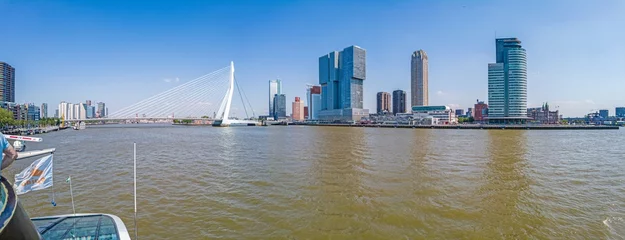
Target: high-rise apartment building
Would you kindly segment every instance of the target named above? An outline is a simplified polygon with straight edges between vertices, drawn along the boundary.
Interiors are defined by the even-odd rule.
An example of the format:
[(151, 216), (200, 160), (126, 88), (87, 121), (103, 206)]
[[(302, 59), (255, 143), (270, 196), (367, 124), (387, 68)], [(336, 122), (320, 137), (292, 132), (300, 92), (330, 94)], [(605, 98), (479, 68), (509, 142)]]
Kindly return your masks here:
[(292, 119), (297, 121), (301, 121), (305, 120), (304, 117), (304, 104), (301, 100), (300, 97), (295, 97), (295, 101), (292, 104)]
[(428, 56), (424, 50), (419, 50), (414, 52), (413, 53), (411, 59), (411, 106), (429, 106), (428, 83)]
[(319, 58), (319, 83), (321, 86), (321, 92), (322, 104), (319, 116), (320, 120), (343, 121), (348, 121), (359, 120), (363, 117), (368, 116), (369, 112), (367, 109), (363, 109), (363, 83), (366, 78), (366, 51), (358, 46), (350, 46), (339, 52), (334, 51)]
[(15, 68), (8, 64), (4, 62), (0, 62), (0, 101), (7, 102), (15, 102)]
[(269, 83), (269, 114), (272, 115), (273, 115), (274, 111), (274, 98), (276, 94), (282, 94), (282, 84), (280, 79), (275, 79), (277, 80), (270, 80)]
[(274, 111), (273, 115), (276, 120), (281, 118), (285, 118), (286, 116), (286, 95), (284, 94), (276, 94), (274, 97), (274, 105), (273, 107)]
[(48, 104), (46, 103), (42, 103), (41, 107), (40, 108), (40, 117), (43, 118), (48, 118)]
[(526, 51), (521, 45), (521, 41), (516, 38), (500, 38), (496, 40), (496, 63), (488, 63), (488, 121), (491, 123), (525, 123), (527, 119), (527, 74)]
[(406, 112), (406, 92), (402, 90), (396, 90), (394, 91), (393, 92), (393, 114), (404, 113)]
[(307, 88), (307, 115), (307, 119), (314, 120), (318, 119), (319, 113), (321, 109), (322, 100), (321, 99), (321, 86), (315, 85), (308, 85)]
[(106, 117), (106, 110), (105, 103), (101, 102), (98, 102), (97, 105), (97, 110), (96, 117), (97, 117), (101, 118)]
[(91, 100), (86, 100), (86, 104), (87, 106), (91, 106), (92, 102)]
[(377, 114), (380, 114), (391, 113), (391, 94), (387, 92), (378, 92), (377, 95)]

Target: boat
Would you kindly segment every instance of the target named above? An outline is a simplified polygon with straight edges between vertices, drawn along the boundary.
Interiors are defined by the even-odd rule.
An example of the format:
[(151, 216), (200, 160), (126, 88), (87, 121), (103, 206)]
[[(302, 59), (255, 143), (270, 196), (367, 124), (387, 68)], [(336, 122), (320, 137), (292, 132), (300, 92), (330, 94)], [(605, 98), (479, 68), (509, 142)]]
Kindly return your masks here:
[[(101, 213), (80, 213), (29, 218), (28, 214), (22, 206), (12, 185), (6, 178), (0, 176), (0, 201), (2, 204), (0, 207), (0, 239), (30, 239), (39, 240), (44, 239), (48, 240), (73, 239), (106, 239), (127, 240), (131, 239), (126, 226), (120, 218), (114, 215)], [(17, 160), (54, 153), (55, 149), (52, 148), (48, 149), (38, 150), (19, 153)], [(22, 141), (20, 139), (29, 138), (23, 136), (7, 135), (7, 139), (11, 139), (15, 141)], [(41, 138), (35, 138), (31, 141), (41, 141)]]
[(73, 128), (75, 130), (82, 130), (86, 129), (86, 124), (84, 122), (80, 121), (81, 122), (76, 123)]

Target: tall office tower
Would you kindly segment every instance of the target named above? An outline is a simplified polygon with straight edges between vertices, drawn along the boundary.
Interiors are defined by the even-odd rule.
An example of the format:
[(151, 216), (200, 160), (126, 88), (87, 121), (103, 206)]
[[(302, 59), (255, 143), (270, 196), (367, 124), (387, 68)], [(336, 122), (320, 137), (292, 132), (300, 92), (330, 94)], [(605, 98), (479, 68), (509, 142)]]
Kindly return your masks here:
[(340, 52), (334, 51), (319, 58), (319, 82), (321, 89), (322, 106), (318, 117), (323, 120), (344, 121), (350, 121), (359, 120), (363, 117), (368, 116), (369, 112), (367, 109), (363, 109), (363, 83), (366, 78), (366, 51), (358, 46), (351, 46), (344, 49)]
[(424, 50), (419, 50), (414, 52), (413, 53), (411, 59), (411, 106), (429, 106), (428, 83), (428, 56)]
[(270, 80), (269, 83), (269, 115), (272, 115), (274, 112), (274, 98), (276, 94), (282, 94), (282, 86), (280, 78), (275, 80)]
[(521, 41), (516, 38), (501, 38), (496, 40), (496, 63), (488, 63), (488, 121), (491, 123), (525, 123), (527, 119), (527, 74), (526, 51), (521, 45)]

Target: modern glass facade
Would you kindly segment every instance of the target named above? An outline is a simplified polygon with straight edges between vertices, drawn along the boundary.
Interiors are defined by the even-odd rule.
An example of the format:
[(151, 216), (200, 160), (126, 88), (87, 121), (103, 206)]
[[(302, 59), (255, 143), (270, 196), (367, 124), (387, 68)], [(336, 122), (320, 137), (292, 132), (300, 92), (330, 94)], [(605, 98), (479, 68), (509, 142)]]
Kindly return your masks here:
[(275, 80), (270, 80), (269, 83), (269, 114), (272, 115), (273, 115), (274, 110), (273, 108), (274, 100), (274, 96), (277, 94), (282, 94), (282, 86), (280, 78)]
[(429, 105), (428, 82), (428, 56), (424, 50), (420, 50), (413, 52), (411, 58), (411, 106), (425, 106)]
[(496, 63), (490, 63), (488, 66), (488, 90), (489, 101), (488, 118), (490, 123), (524, 123), (527, 119), (527, 83), (526, 52), (521, 45), (521, 41), (516, 38), (502, 38), (496, 40)]
[(616, 107), (615, 110), (615, 116), (618, 117), (625, 117), (625, 107)]
[[(366, 78), (366, 51), (358, 46), (350, 46), (340, 52), (334, 51), (319, 58), (319, 83), (321, 86), (321, 111), (328, 110), (347, 110), (345, 111), (329, 111), (324, 114), (319, 114), (328, 119), (332, 119), (336, 116), (336, 119), (346, 120), (353, 118), (360, 118), (363, 106), (363, 82)], [(357, 117), (353, 117), (354, 110), (350, 109), (356, 109)]]
[(100, 117), (101, 118), (106, 117), (106, 110), (105, 103), (101, 102), (97, 103), (97, 110), (96, 117)]
[(310, 85), (308, 86), (307, 87), (307, 114), (308, 118), (307, 119), (313, 120), (318, 119), (319, 112), (321, 108), (321, 86), (316, 86)]
[(441, 111), (452, 110), (447, 106), (413, 106), (412, 108), (412, 112), (426, 112)]
[(274, 119), (283, 118), (287, 117), (286, 116), (286, 95), (284, 94), (276, 94), (274, 97), (274, 114), (273, 112)]
[(402, 90), (396, 90), (394, 91), (393, 92), (393, 112), (395, 115), (399, 113), (405, 113), (406, 111), (406, 92)]
[(607, 119), (609, 116), (609, 110), (605, 109), (601, 109), (603, 110), (599, 110), (599, 114), (602, 118)]

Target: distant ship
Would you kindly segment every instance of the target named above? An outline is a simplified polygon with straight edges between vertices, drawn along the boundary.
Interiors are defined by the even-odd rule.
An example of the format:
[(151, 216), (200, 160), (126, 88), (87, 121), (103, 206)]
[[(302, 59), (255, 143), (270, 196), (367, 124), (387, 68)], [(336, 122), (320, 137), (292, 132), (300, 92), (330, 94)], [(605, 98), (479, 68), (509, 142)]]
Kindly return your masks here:
[(76, 123), (73, 128), (75, 130), (82, 130), (86, 129), (86, 124), (84, 122), (80, 121), (81, 122)]

